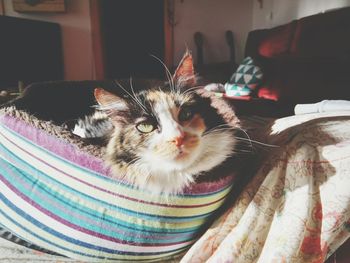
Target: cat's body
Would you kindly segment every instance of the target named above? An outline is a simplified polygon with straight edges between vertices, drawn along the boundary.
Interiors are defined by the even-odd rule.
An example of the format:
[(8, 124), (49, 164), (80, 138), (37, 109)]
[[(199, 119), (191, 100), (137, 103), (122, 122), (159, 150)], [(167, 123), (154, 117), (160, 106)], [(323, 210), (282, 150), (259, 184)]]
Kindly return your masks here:
[[(176, 71), (173, 79), (166, 84), (156, 86), (151, 89), (138, 92), (130, 92), (128, 98), (118, 96), (101, 89), (95, 89), (95, 96), (100, 108), (109, 117), (103, 116), (99, 119), (102, 128), (109, 137), (106, 154), (106, 161), (111, 168), (114, 175), (131, 183), (138, 187), (152, 192), (169, 194), (182, 192), (184, 188), (195, 181), (198, 177), (222, 163), (232, 154), (235, 144), (234, 135), (232, 129), (228, 127), (224, 120), (210, 104), (210, 99), (199, 96), (196, 92), (191, 89), (195, 82), (191, 56), (187, 53)], [(85, 132), (80, 123), (81, 132)], [(88, 138), (92, 135), (87, 132)]]

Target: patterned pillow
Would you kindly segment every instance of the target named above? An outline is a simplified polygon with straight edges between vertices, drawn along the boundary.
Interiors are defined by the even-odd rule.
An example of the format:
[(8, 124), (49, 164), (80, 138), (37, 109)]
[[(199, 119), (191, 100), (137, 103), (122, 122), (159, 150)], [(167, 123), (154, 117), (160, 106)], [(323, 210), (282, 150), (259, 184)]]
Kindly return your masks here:
[(225, 85), (226, 96), (232, 97), (237, 96), (246, 96), (250, 95), (253, 90), (261, 83), (263, 77), (263, 73), (260, 67), (256, 65), (251, 57), (246, 57), (239, 66), (236, 72), (232, 76), (229, 81)]

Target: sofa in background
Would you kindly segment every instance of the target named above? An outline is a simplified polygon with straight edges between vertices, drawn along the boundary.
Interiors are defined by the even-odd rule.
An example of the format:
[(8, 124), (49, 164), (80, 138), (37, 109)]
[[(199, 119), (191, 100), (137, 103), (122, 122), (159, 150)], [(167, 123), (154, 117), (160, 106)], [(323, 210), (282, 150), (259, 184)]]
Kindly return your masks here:
[(242, 101), (236, 100), (232, 102), (241, 114), (256, 114), (266, 116), (279, 117), (293, 114), (294, 105), (301, 103), (315, 103), (327, 99), (335, 99), (350, 100), (350, 7), (348, 7), (295, 20), (287, 24), (269, 29), (254, 30), (249, 33), (246, 45), (245, 56), (251, 56), (262, 68), (264, 75), (264, 82), (258, 90), (256, 95), (259, 99), (248, 101)]

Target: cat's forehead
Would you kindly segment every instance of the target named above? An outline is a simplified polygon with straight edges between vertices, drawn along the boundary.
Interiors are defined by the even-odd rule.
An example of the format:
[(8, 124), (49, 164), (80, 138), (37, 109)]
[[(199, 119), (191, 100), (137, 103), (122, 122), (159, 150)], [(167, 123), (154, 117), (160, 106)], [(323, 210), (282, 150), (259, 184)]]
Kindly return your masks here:
[(192, 103), (196, 102), (194, 96), (182, 94), (183, 93), (170, 92), (166, 92), (159, 90), (151, 90), (147, 92), (146, 96), (146, 100), (151, 104), (154, 106), (157, 105), (162, 105), (170, 107), (179, 107), (184, 104), (188, 103)]
[(159, 120), (160, 115), (168, 114), (168, 116), (176, 116), (181, 108), (184, 106), (196, 105), (196, 107), (201, 104), (200, 101), (199, 96), (191, 93), (187, 94), (186, 93), (170, 92), (164, 90), (158, 89), (154, 89), (150, 90), (144, 90), (140, 92), (136, 95), (134, 99), (130, 99), (128, 100), (130, 121), (139, 118), (154, 118)]

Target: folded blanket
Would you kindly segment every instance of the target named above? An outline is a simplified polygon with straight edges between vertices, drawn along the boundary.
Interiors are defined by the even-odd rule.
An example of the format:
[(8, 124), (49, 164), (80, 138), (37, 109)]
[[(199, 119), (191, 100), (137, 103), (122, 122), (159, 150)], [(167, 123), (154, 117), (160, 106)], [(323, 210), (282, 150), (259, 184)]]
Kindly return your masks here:
[(315, 113), (319, 112), (344, 111), (350, 111), (350, 101), (344, 100), (324, 100), (322, 101), (317, 103), (309, 104), (298, 104), (296, 105), (294, 110), (296, 115), (300, 114)]

